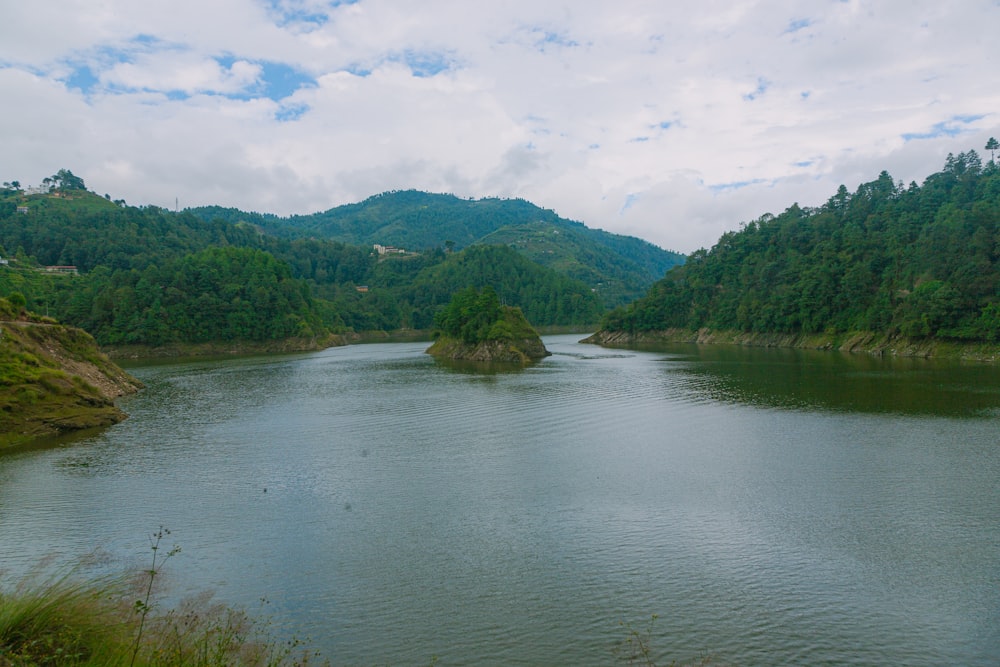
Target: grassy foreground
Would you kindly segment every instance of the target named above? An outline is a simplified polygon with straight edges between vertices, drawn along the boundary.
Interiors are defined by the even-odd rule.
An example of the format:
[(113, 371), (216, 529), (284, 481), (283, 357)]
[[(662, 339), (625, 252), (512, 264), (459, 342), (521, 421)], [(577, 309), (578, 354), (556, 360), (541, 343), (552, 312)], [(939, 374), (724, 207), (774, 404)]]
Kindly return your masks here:
[(9, 592), (0, 593), (0, 667), (68, 666), (119, 667), (159, 666), (196, 667), (222, 666), (269, 667), (311, 664), (309, 652), (301, 651), (296, 642), (279, 642), (268, 636), (267, 623), (253, 618), (246, 612), (217, 604), (206, 598), (195, 599), (167, 612), (144, 614), (137, 604), (128, 604), (128, 594), (120, 582), (76, 582), (66, 577), (28, 585), (22, 585)]
[(177, 608), (161, 612), (154, 594), (154, 584), (165, 562), (180, 551), (179, 546), (163, 552), (161, 544), (170, 531), (162, 527), (150, 537), (151, 566), (134, 577), (100, 577), (81, 580), (73, 574), (27, 579), (9, 591), (0, 587), (0, 667), (291, 667), (316, 663), (316, 655), (302, 648), (297, 640), (277, 641), (270, 632), (268, 621), (253, 617), (245, 611), (213, 602), (208, 594), (181, 603)]

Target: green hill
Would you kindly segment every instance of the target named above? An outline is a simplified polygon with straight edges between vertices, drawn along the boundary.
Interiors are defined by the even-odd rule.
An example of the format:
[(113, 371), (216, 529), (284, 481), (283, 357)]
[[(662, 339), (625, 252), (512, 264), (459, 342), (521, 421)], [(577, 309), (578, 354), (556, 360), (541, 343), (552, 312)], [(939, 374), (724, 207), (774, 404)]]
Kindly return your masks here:
[(283, 340), (299, 349), (330, 340), (327, 334), (375, 330), (428, 329), (453, 292), (469, 286), (495, 286), (513, 304), (532, 314), (539, 325), (595, 325), (604, 309), (594, 289), (555, 270), (536, 264), (510, 248), (478, 245), (454, 253), (438, 247), (423, 253), (380, 255), (371, 248), (326, 239), (280, 236), (265, 233), (257, 223), (266, 222), (266, 216), (232, 222), (217, 216), (207, 221), (187, 212), (174, 213), (161, 208), (124, 206), (81, 189), (29, 196), (14, 188), (0, 190), (0, 269), (0, 296), (16, 291), (25, 295), (29, 307), (91, 332), (101, 344), (129, 354), (143, 354), (142, 345), (169, 353), (194, 344), (209, 351), (221, 349), (212, 342), (225, 342), (225, 349), (284, 349)]
[(603, 320), (603, 332), (619, 332), (635, 338), (670, 329), (836, 335), (851, 332), (874, 332), (883, 336), (958, 341), (997, 341), (1000, 336), (1000, 168), (992, 161), (985, 165), (974, 151), (949, 156), (943, 170), (928, 177), (922, 185), (895, 183), (886, 171), (851, 194), (843, 185), (827, 203), (814, 209), (793, 205), (778, 216), (766, 215), (722, 236), (714, 247), (691, 254), (684, 266), (673, 269), (634, 304), (613, 311)]
[(404, 301), (414, 309), (414, 328), (429, 328), (433, 326), (435, 314), (448, 304), (453, 294), (468, 287), (480, 289), (488, 287), (498, 293), (503, 304), (520, 308), (530, 321), (547, 325), (594, 325), (605, 311), (595, 293), (583, 283), (531, 261), (507, 246), (477, 246), (450, 255), (442, 262), (425, 267), (415, 276), (410, 287), (402, 292)]
[(288, 238), (299, 238), (305, 235), (365, 246), (377, 244), (415, 251), (444, 247), (458, 250), (477, 244), (501, 244), (513, 247), (533, 261), (585, 283), (597, 291), (606, 307), (623, 304), (637, 297), (669, 269), (683, 262), (683, 255), (664, 250), (640, 239), (588, 228), (581, 223), (568, 220), (522, 199), (463, 199), (450, 195), (411, 191), (389, 192), (371, 197), (363, 202), (337, 207), (321, 213), (285, 218), (216, 207), (190, 209), (191, 213), (205, 220), (213, 219), (254, 225), (267, 233)]

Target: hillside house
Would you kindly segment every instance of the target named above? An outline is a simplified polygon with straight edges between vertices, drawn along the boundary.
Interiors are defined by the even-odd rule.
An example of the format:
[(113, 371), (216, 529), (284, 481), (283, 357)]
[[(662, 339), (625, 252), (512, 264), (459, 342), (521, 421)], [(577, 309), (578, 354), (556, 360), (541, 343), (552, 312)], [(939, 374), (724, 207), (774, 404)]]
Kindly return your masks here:
[(78, 270), (76, 266), (66, 265), (61, 266), (44, 266), (41, 270), (46, 273), (73, 275), (78, 275)]

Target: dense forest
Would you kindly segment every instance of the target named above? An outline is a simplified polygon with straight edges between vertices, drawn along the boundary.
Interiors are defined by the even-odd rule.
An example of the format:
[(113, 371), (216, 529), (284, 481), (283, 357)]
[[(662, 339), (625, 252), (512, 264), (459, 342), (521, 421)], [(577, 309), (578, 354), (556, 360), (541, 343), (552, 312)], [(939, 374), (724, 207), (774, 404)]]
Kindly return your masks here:
[(844, 185), (822, 206), (807, 209), (794, 204), (778, 216), (766, 215), (722, 236), (713, 248), (692, 253), (684, 266), (673, 269), (634, 304), (611, 311), (601, 325), (606, 331), (653, 332), (676, 328), (795, 333), (870, 331), (920, 338), (997, 341), (1000, 336), (1000, 170), (993, 160), (984, 165), (975, 151), (948, 156), (943, 170), (928, 177), (922, 185), (897, 183), (885, 172), (850, 193)]
[[(379, 256), (373, 249), (325, 239), (269, 235), (248, 221), (205, 220), (188, 212), (173, 212), (155, 207), (130, 207), (86, 191), (80, 178), (73, 176), (68, 187), (59, 179), (49, 193), (28, 195), (9, 182), (0, 192), (0, 255), (7, 262), (0, 266), (0, 295), (18, 292), (26, 297), (28, 307), (89, 331), (100, 343), (157, 345), (232, 340), (263, 342), (295, 337), (314, 338), (333, 332), (432, 328), (435, 315), (459, 289), (490, 285), (502, 293), (506, 303), (521, 307), (543, 325), (594, 325), (605, 311), (594, 288), (534, 262), (506, 247), (474, 246), (456, 253), (440, 246), (423, 252)], [(53, 266), (75, 267), (60, 273), (44, 269)]]
[(475, 245), (509, 245), (532, 261), (588, 284), (598, 295), (606, 309), (635, 300), (668, 270), (684, 261), (683, 255), (665, 250), (640, 239), (589, 228), (521, 199), (463, 199), (450, 195), (411, 191), (393, 191), (374, 196), (359, 203), (340, 206), (321, 213), (286, 218), (219, 207), (189, 208), (191, 213), (206, 221), (221, 220), (235, 224), (252, 225), (276, 237), (291, 238), (313, 237), (366, 246), (378, 244), (422, 252), (436, 248), (459, 250)]

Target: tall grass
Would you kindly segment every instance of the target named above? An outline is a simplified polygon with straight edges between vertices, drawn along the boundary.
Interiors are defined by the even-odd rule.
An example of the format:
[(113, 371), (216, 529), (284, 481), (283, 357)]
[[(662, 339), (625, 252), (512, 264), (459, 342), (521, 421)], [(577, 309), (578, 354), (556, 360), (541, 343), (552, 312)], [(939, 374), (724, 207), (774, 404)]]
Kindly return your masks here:
[(32, 578), (23, 581), (11, 591), (0, 591), (0, 667), (44, 665), (118, 665), (130, 645), (129, 618), (119, 602), (123, 590), (118, 583), (107, 580), (76, 581), (70, 574), (39, 580)]
[(8, 590), (0, 586), (0, 667), (291, 667), (312, 664), (318, 658), (304, 649), (297, 640), (283, 641), (274, 638), (268, 620), (213, 601), (208, 593), (192, 598), (167, 611), (160, 611), (153, 584), (165, 560), (178, 551), (175, 546), (165, 556), (158, 553), (163, 537), (170, 532), (162, 529), (151, 537), (152, 566), (135, 576), (81, 577), (78, 570), (55, 576), (29, 576)]

